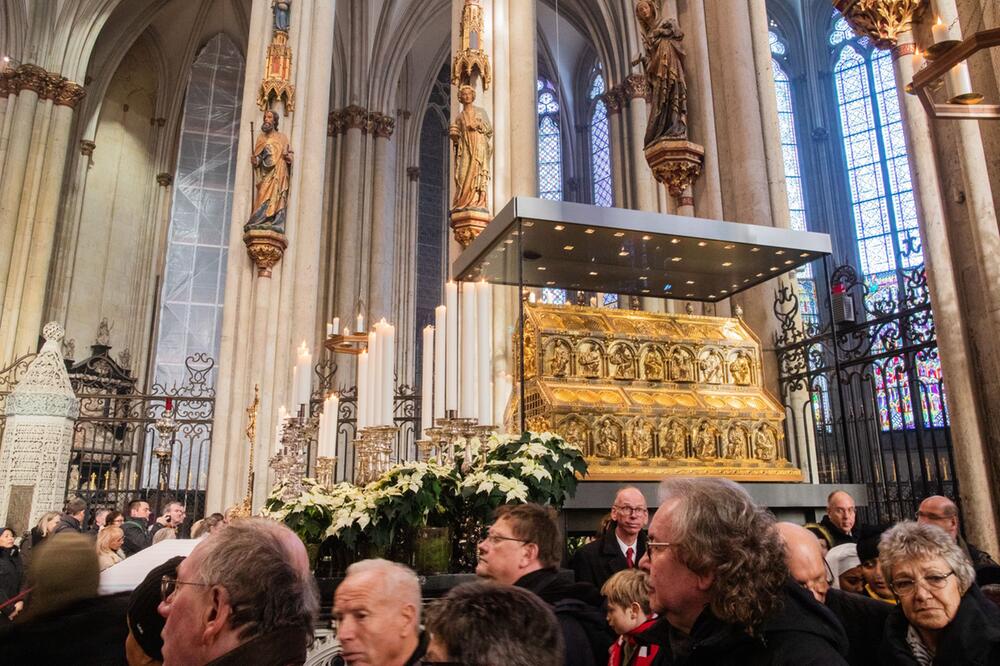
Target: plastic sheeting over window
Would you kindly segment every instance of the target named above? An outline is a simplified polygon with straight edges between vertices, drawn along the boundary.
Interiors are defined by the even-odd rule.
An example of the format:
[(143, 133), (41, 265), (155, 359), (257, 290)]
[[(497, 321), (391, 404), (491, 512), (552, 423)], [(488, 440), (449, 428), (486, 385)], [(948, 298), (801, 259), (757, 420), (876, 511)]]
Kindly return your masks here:
[(220, 343), (228, 247), (228, 231), (231, 215), (244, 71), (243, 56), (228, 37), (220, 33), (208, 41), (191, 67), (182, 120), (159, 316), (159, 328), (155, 353), (155, 382), (168, 388), (184, 384), (186, 379), (185, 358), (203, 352), (217, 360)]

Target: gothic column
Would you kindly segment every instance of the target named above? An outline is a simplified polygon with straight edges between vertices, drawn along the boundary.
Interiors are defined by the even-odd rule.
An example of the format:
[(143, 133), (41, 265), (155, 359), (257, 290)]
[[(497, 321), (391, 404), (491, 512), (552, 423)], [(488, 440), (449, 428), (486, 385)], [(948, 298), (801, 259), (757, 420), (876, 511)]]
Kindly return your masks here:
[(631, 74), (626, 79), (622, 86), (628, 109), (627, 115), (629, 142), (629, 153), (631, 160), (632, 183), (635, 195), (631, 207), (637, 210), (656, 212), (657, 208), (656, 182), (645, 159), (644, 148), (645, 132), (647, 121), (647, 107), (646, 100), (647, 88), (645, 77), (640, 74)]
[(994, 461), (990, 451), (998, 441), (990, 433), (983, 411), (988, 409), (974, 380), (978, 359), (969, 334), (970, 325), (962, 307), (961, 273), (967, 265), (967, 258), (953, 251), (940, 183), (929, 119), (919, 101), (903, 91), (912, 78), (913, 70), (910, 55), (913, 51), (912, 21), (920, 6), (919, 0), (895, 0), (887, 4), (882, 14), (859, 6), (856, 0), (842, 0), (836, 5), (851, 25), (863, 31), (881, 48), (893, 48), (894, 69), (917, 211), (917, 218), (924, 254), (925, 269), (933, 308), (938, 349), (946, 381), (949, 420), (956, 471), (960, 486), (966, 532), (971, 541), (988, 550), (995, 551), (998, 543), (998, 524)]
[(340, 317), (342, 324), (354, 329), (354, 320), (358, 313), (358, 301), (361, 296), (360, 287), (362, 229), (361, 224), (361, 180), (364, 175), (362, 154), (367, 113), (361, 106), (352, 105), (343, 109), (344, 134), (342, 139), (341, 164), (345, 166), (341, 170), (339, 220), (337, 228), (336, 303), (335, 315)]
[[(275, 101), (271, 107), (281, 114), (279, 130), (287, 134), (294, 155), (285, 228), (288, 247), (269, 275), (258, 269), (242, 249), (243, 227), (250, 215), (252, 179), (249, 158), (253, 150), (246, 132), (241, 132), (233, 204), (233, 212), (215, 416), (206, 503), (213, 510), (220, 510), (241, 500), (246, 492), (250, 446), (245, 438), (246, 410), (253, 400), (255, 384), (262, 387), (255, 442), (253, 508), (258, 509), (271, 489), (268, 462), (273, 450), (278, 406), (288, 402), (295, 348), (304, 338), (316, 354), (316, 323), (326, 142), (336, 2), (304, 0), (292, 4), (291, 25), (287, 43), (293, 55), (290, 79), (295, 91), (294, 111)], [(256, 102), (264, 74), (265, 55), (272, 38), (273, 16), (269, 0), (253, 0), (241, 124), (259, 123), (261, 112)]]
[(13, 324), (16, 317), (16, 330), (12, 345), (10, 337), (5, 335), (0, 357), (6, 357), (34, 349), (42, 323), (42, 315), (56, 234), (56, 225), (63, 177), (68, 159), (68, 144), (72, 126), (73, 113), (77, 103), (84, 95), (84, 88), (74, 83), (66, 81), (62, 83), (54, 98), (41, 180), (39, 185), (30, 246), (25, 262), (26, 272), (23, 289), (19, 303), (12, 299), (15, 316), (5, 322), (6, 327)]
[(372, 194), (371, 257), (369, 264), (369, 311), (372, 324), (382, 318), (393, 320), (392, 298), (395, 275), (393, 268), (396, 236), (395, 213), (395, 185), (396, 181), (395, 154), (396, 145), (392, 140), (395, 121), (391, 116), (373, 113), (372, 132), (374, 147), (374, 190)]
[(626, 196), (626, 179), (623, 141), (622, 101), (620, 87), (610, 87), (602, 97), (607, 109), (609, 128), (609, 148), (613, 189), (613, 204), (617, 207), (626, 207), (629, 197)]

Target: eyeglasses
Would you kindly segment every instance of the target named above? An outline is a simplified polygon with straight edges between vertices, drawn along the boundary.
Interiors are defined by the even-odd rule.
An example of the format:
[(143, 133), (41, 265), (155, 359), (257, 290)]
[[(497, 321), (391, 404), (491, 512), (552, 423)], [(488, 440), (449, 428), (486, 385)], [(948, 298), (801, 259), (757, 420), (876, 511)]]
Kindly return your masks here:
[(648, 509), (644, 507), (636, 507), (625, 505), (613, 505), (614, 509), (627, 515), (638, 515), (640, 516), (648, 514)]
[(914, 593), (917, 585), (921, 579), (929, 589), (940, 590), (946, 587), (948, 578), (955, 574), (954, 570), (946, 574), (930, 574), (917, 579), (899, 579), (893, 580), (889, 587), (899, 596), (908, 596)]
[(955, 516), (947, 516), (919, 510), (915, 512), (915, 517), (918, 521), (921, 518), (934, 521), (940, 521), (949, 520)]
[(489, 533), (484, 537), (483, 541), (488, 542), (494, 546), (499, 545), (503, 541), (511, 541), (526, 544), (530, 542), (527, 540), (521, 539)]
[(653, 553), (664, 550), (669, 547), (681, 545), (679, 542), (663, 542), (647, 541), (646, 545), (648, 556), (652, 559)]
[(178, 585), (192, 585), (210, 587), (211, 585), (207, 583), (182, 581), (173, 576), (165, 575), (161, 579), (161, 584), (160, 588), (162, 601), (166, 601), (173, 593)]

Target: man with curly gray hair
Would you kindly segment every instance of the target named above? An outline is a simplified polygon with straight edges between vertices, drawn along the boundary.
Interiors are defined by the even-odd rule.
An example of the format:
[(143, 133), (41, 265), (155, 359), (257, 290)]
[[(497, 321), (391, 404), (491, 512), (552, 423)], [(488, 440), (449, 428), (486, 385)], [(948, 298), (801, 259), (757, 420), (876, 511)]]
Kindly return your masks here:
[(879, 546), (879, 557), (882, 570), (899, 603), (888, 619), (880, 653), (881, 664), (1000, 664), (1000, 625), (995, 606), (986, 602), (975, 583), (975, 571), (969, 558), (952, 536), (936, 525), (904, 521), (883, 533)]
[(639, 565), (650, 573), (650, 597), (652, 608), (662, 616), (663, 630), (650, 635), (666, 636), (653, 664), (846, 664), (847, 641), (844, 631), (828, 610), (818, 603), (808, 591), (791, 581), (784, 559), (783, 543), (775, 527), (774, 516), (757, 506), (741, 486), (721, 478), (670, 478), (660, 485), (660, 505), (650, 524), (646, 554)]
[(166, 619), (162, 633), (164, 666), (193, 666), (211, 663), (215, 666), (252, 664), (280, 666), (304, 663), (319, 605), (316, 583), (309, 570), (308, 558), (303, 544), (290, 529), (271, 520), (252, 518), (234, 522), (224, 531), (203, 539), (178, 567), (176, 576), (164, 576), (161, 585), (162, 600), (157, 611)]

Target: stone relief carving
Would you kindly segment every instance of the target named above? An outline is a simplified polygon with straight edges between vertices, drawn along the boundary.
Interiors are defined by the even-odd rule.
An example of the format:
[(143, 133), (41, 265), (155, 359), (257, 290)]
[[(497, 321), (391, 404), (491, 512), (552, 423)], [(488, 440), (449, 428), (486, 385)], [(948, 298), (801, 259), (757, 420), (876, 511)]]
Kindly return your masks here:
[(625, 343), (619, 343), (612, 347), (609, 357), (609, 365), (613, 368), (613, 372), (615, 379), (635, 379), (635, 353), (631, 347)]

